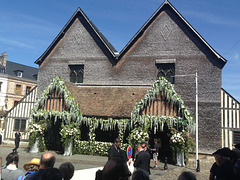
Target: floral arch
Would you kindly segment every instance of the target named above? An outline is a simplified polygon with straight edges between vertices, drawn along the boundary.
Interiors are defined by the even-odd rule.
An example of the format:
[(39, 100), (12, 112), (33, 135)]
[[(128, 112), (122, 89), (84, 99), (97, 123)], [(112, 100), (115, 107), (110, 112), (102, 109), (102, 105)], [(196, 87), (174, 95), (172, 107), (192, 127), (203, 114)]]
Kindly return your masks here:
[(130, 144), (136, 145), (136, 142), (143, 141), (143, 137), (137, 138), (139, 133), (143, 132), (145, 135), (143, 136), (148, 136), (149, 130), (153, 131), (155, 135), (159, 128), (162, 132), (166, 123), (170, 131), (167, 135), (169, 138), (169, 144), (172, 151), (172, 160), (175, 161), (174, 153), (184, 152), (187, 161), (190, 148), (191, 149), (194, 150), (194, 144), (190, 136), (189, 137), (189, 132), (194, 133), (195, 129), (195, 125), (193, 121), (193, 117), (184, 104), (183, 100), (181, 98), (174, 89), (172, 84), (165, 79), (164, 77), (160, 77), (145, 94), (144, 98), (137, 102), (131, 114), (131, 126), (132, 130), (130, 135), (128, 139)]
[[(99, 128), (102, 130), (106, 131), (115, 129), (117, 127), (119, 130), (119, 138), (122, 139), (125, 131), (128, 128), (130, 128), (130, 119), (116, 119), (110, 118), (106, 119), (93, 117), (86, 117), (82, 116), (77, 104), (74, 100), (61, 77), (57, 76), (58, 77), (53, 78), (51, 82), (38, 99), (34, 107), (31, 112), (33, 123), (29, 125), (27, 132), (30, 133), (29, 140), (29, 148), (33, 145), (37, 137), (39, 140), (39, 150), (42, 151), (47, 148), (44, 143), (44, 132), (51, 122), (54, 121), (54, 123), (60, 120), (61, 122), (61, 127), (59, 131), (62, 137), (61, 140), (64, 147), (69, 142), (73, 141), (73, 147), (76, 153), (88, 154), (95, 153), (102, 155), (106, 155), (107, 152), (105, 151), (106, 147), (108, 148), (111, 143), (95, 142), (95, 129)], [(81, 136), (80, 127), (84, 124), (89, 127), (89, 141), (81, 141), (80, 136)], [(93, 147), (97, 144), (97, 148)]]
[[(84, 117), (79, 110), (78, 105), (74, 100), (61, 77), (55, 77), (44, 91), (37, 101), (31, 113), (33, 123), (29, 126), (28, 131), (30, 133), (29, 146), (32, 146), (38, 136), (39, 142), (39, 150), (42, 151), (46, 148), (44, 142), (44, 136), (43, 132), (52, 121), (56, 122), (60, 120), (61, 122), (61, 127), (59, 131), (61, 135), (61, 140), (64, 146), (69, 142), (73, 142), (73, 150), (75, 153), (86, 154), (90, 154), (107, 155), (107, 150), (112, 143), (100, 142), (95, 141), (96, 134), (94, 133), (95, 129), (100, 128), (105, 131), (112, 130), (117, 127), (119, 131), (118, 134), (122, 141), (127, 129), (131, 132), (127, 138), (128, 144), (123, 144), (125, 149), (130, 143), (133, 147), (136, 143), (136, 140), (141, 141), (148, 135), (147, 130), (150, 126), (154, 131), (160, 127), (162, 129), (165, 122), (171, 127), (184, 127), (184, 129), (189, 130), (194, 129), (193, 119), (180, 97), (174, 90), (172, 84), (168, 82), (165, 78), (158, 79), (147, 92), (143, 99), (141, 101), (137, 102), (131, 114), (131, 119), (115, 119), (111, 118), (107, 119), (92, 117)], [(161, 99), (170, 103), (169, 108), (174, 104), (173, 111), (166, 111), (165, 115), (161, 114), (148, 113), (151, 111), (144, 111), (146, 107), (150, 109), (155, 100), (160, 100), (155, 97), (163, 97)], [(89, 141), (82, 141), (80, 138), (80, 128), (83, 124), (89, 127), (89, 134), (88, 132)], [(135, 133), (139, 134), (138, 139), (136, 139)]]
[(160, 77), (157, 81), (155, 81), (151, 88), (147, 92), (143, 99), (137, 102), (131, 114), (131, 121), (132, 127), (136, 124), (143, 127), (147, 126), (147, 124), (155, 130), (159, 127), (163, 130), (164, 123), (167, 123), (169, 127), (173, 127), (177, 129), (180, 127), (192, 132), (194, 131), (194, 126), (193, 117), (184, 104), (183, 100), (181, 99), (180, 95), (178, 95), (174, 89), (172, 84), (165, 79), (164, 77)]

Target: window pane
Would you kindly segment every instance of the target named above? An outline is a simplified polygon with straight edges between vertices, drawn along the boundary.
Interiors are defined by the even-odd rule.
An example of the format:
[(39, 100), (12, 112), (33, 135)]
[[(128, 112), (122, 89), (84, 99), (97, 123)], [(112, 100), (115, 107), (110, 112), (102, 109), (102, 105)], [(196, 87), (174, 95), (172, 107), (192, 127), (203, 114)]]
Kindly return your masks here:
[(14, 126), (14, 130), (16, 130), (20, 129), (20, 119), (15, 119)]
[(240, 131), (233, 131), (233, 142), (235, 146), (237, 144), (240, 143)]
[(158, 72), (158, 74), (157, 78), (161, 77), (165, 77), (167, 80), (173, 84), (174, 84), (175, 77), (174, 79), (175, 73), (175, 64), (173, 63), (164, 63), (160, 64), (157, 64)]
[(26, 94), (28, 94), (30, 92), (31, 88), (32, 87), (27, 86), (26, 89)]
[(77, 83), (83, 83), (83, 74), (80, 72), (79, 71), (77, 78)]
[(20, 129), (21, 131), (25, 131), (26, 127), (26, 120), (25, 119), (21, 119), (20, 125)]
[(84, 69), (84, 65), (69, 65), (70, 71), (70, 82), (77, 83), (83, 83)]
[(16, 85), (16, 94), (20, 94), (21, 85)]
[(71, 72), (70, 75), (70, 82), (75, 83), (76, 83), (76, 76), (74, 72)]

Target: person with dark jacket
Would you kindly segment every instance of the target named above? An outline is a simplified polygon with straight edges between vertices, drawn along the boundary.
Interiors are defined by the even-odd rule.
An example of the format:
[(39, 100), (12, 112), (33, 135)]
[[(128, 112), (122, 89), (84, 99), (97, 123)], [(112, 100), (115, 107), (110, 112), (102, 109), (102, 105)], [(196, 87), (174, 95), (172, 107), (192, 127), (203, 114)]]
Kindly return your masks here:
[(127, 163), (128, 159), (125, 153), (120, 148), (121, 143), (119, 139), (117, 137), (114, 141), (113, 145), (109, 148), (108, 153), (108, 160), (113, 159), (111, 158), (115, 157), (121, 158), (124, 159)]
[(219, 149), (215, 152), (213, 153), (214, 157), (215, 155), (216, 163), (219, 167), (219, 168), (218, 172), (216, 176), (216, 180), (236, 180), (237, 178), (236, 174), (234, 172), (234, 165), (232, 161), (234, 158), (235, 153), (233, 151), (226, 147)]
[(20, 140), (21, 136), (20, 130), (19, 128), (15, 134), (15, 149), (14, 147), (13, 152), (17, 152), (17, 150), (19, 147)]
[(104, 170), (98, 170), (96, 173), (95, 180), (128, 180), (131, 175), (131, 174), (126, 163), (124, 159), (120, 157), (114, 157), (109, 160), (108, 161), (105, 165), (103, 169)]
[(147, 171), (150, 175), (150, 154), (148, 152), (144, 151), (144, 150), (141, 145), (138, 145), (137, 148), (138, 153), (137, 155), (134, 163), (134, 167), (136, 167), (138, 171), (138, 169), (141, 169)]

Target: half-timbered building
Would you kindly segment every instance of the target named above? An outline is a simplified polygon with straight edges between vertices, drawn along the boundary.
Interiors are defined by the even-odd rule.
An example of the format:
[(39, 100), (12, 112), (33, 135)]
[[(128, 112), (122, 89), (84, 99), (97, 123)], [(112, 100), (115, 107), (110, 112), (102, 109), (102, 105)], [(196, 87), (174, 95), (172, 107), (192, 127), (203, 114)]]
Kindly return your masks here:
[[(19, 128), (23, 133), (28, 125), (28, 124), (32, 122), (31, 116), (30, 115), (31, 111), (33, 108), (36, 101), (37, 90), (37, 86), (35, 86), (31, 91), (22, 98), (20, 102), (10, 109), (6, 115), (5, 122), (5, 127), (6, 127), (4, 135), (5, 142), (7, 141), (14, 140), (15, 138), (15, 133)], [(22, 135), (22, 140), (24, 141), (28, 139), (28, 134), (24, 134), (24, 133)]]
[(240, 143), (240, 102), (238, 101), (227, 92), (226, 90), (222, 89), (221, 92), (221, 116), (222, 144), (223, 147), (227, 147), (234, 148), (234, 145)]

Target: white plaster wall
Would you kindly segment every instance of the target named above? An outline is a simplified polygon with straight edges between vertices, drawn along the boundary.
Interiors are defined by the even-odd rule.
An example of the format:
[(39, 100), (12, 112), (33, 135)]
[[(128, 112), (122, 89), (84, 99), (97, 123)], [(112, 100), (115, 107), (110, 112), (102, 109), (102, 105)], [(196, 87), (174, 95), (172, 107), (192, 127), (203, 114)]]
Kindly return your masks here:
[(0, 93), (0, 108), (5, 106), (5, 103), (7, 91), (8, 78), (6, 77), (4, 77), (0, 75), (0, 82), (2, 82)]

